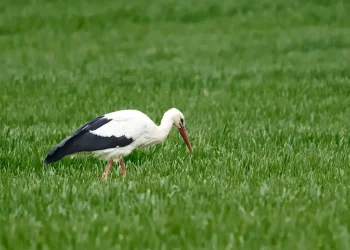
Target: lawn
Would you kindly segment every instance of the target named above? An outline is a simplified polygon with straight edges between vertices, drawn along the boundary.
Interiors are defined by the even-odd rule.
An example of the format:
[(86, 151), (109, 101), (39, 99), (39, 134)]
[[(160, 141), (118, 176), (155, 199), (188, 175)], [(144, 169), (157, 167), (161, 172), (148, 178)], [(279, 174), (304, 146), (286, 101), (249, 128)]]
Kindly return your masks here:
[[(279, 249), (287, 250), (306, 249), (350, 249), (350, 40), (350, 2), (338, 0), (285, 1), (281, 0), (248, 0), (226, 1), (220, 0), (84, 1), (3, 0), (0, 6), (0, 249), (30, 250), (39, 249), (187, 249)], [(174, 129), (164, 143), (134, 152), (125, 159), (127, 175), (124, 179), (117, 165), (113, 166), (107, 182), (100, 181), (106, 162), (86, 157), (68, 157), (49, 166), (43, 166), (43, 159), (51, 148), (81, 125), (97, 116), (120, 109), (138, 109), (149, 115), (158, 125), (164, 112), (174, 106), (183, 112), (194, 152), (190, 155), (178, 132)]]

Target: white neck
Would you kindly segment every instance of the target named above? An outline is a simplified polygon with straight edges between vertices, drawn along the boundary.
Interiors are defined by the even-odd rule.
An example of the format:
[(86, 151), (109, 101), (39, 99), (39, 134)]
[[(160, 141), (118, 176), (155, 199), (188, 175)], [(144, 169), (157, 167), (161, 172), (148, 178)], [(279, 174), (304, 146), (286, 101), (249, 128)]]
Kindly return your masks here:
[(164, 114), (163, 119), (162, 117), (161, 124), (157, 127), (158, 129), (158, 139), (161, 141), (165, 140), (170, 132), (171, 129), (173, 125), (173, 120), (168, 114)]

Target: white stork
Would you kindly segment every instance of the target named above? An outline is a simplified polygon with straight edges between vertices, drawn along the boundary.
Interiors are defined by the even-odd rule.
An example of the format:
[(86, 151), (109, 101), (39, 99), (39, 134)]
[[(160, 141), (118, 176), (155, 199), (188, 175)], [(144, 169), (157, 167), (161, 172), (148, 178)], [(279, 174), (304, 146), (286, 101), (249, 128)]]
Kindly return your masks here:
[(188, 138), (185, 126), (184, 116), (177, 108), (173, 108), (165, 112), (160, 125), (158, 126), (145, 114), (136, 110), (123, 110), (110, 113), (98, 117), (86, 123), (79, 128), (71, 135), (55, 146), (47, 155), (44, 161), (45, 165), (58, 161), (66, 156), (81, 153), (89, 154), (109, 161), (102, 175), (102, 179), (106, 180), (113, 162), (119, 162), (121, 169), (122, 175), (125, 176), (126, 172), (124, 164), (123, 157), (131, 153), (134, 149), (162, 142), (166, 139), (173, 125), (177, 127), (187, 146), (190, 152), (192, 152), (192, 148)]

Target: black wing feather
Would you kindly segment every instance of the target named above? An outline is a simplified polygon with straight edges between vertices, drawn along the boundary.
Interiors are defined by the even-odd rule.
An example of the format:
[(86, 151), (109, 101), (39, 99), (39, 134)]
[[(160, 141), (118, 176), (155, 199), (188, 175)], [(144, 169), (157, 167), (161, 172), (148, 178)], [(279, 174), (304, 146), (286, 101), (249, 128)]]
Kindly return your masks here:
[(71, 135), (55, 146), (47, 155), (44, 161), (45, 166), (46, 165), (59, 160), (68, 155), (80, 152), (88, 152), (110, 148), (121, 147), (127, 146), (133, 142), (133, 138), (128, 138), (124, 136), (118, 137), (110, 136), (112, 137), (102, 137), (89, 132), (97, 129), (111, 121), (112, 120), (102, 116), (100, 116), (86, 123), (80, 127)]

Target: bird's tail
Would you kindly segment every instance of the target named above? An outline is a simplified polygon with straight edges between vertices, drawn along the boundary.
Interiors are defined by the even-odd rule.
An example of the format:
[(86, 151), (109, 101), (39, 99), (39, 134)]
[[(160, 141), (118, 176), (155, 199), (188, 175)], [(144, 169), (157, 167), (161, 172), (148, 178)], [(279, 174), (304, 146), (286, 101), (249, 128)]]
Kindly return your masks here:
[(62, 148), (59, 148), (55, 147), (48, 153), (43, 162), (46, 167), (47, 165), (60, 160), (61, 159), (67, 155), (63, 152), (60, 152), (63, 150), (59, 150)]
[(45, 166), (51, 163), (56, 162), (60, 160), (66, 156), (70, 154), (74, 153), (69, 147), (69, 139), (71, 139), (72, 138), (68, 138), (64, 140), (51, 149), (50, 151), (45, 158), (43, 163), (44, 163)]

